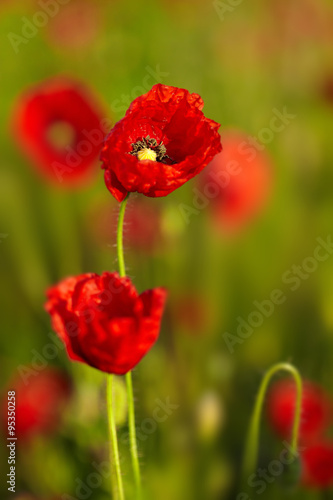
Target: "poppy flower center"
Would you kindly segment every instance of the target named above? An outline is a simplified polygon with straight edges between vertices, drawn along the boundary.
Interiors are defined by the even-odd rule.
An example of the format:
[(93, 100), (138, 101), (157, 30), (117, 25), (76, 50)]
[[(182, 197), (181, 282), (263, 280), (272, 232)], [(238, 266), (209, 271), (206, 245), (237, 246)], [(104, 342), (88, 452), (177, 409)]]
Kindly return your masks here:
[(147, 136), (131, 144), (133, 150), (128, 153), (137, 157), (139, 161), (146, 160), (156, 161), (165, 163), (166, 159), (172, 160), (166, 153), (166, 148), (162, 141), (158, 145), (156, 139)]
[(137, 157), (140, 161), (144, 160), (147, 160), (156, 161), (156, 152), (149, 148), (145, 148), (138, 151), (137, 156)]
[(64, 150), (67, 146), (75, 143), (76, 133), (72, 125), (66, 121), (58, 120), (50, 125), (47, 130), (47, 138), (53, 148), (59, 151)]

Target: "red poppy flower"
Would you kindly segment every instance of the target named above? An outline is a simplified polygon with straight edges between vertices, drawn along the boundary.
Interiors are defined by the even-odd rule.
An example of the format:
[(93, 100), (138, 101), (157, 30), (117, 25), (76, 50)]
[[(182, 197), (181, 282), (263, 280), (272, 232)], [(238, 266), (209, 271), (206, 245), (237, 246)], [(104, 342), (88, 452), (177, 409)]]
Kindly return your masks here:
[(208, 200), (217, 227), (231, 233), (241, 229), (255, 217), (262, 210), (266, 203), (271, 190), (272, 178), (272, 170), (270, 160), (265, 154), (249, 144), (248, 138), (244, 133), (237, 131), (230, 131), (224, 134), (223, 147), (223, 152), (216, 157), (208, 167), (200, 181), (200, 194)]
[[(318, 437), (328, 425), (331, 415), (331, 404), (329, 398), (320, 387), (308, 381), (304, 381), (303, 388), (300, 433), (300, 441), (309, 443)], [(296, 400), (296, 388), (294, 383), (289, 380), (282, 380), (275, 383), (270, 390), (267, 403), (267, 408), (269, 421), (274, 430), (282, 437), (287, 439), (290, 438), (293, 424)]]
[[(67, 376), (62, 372), (54, 368), (45, 368), (38, 373), (31, 367), (31, 374), (26, 381), (20, 378), (13, 380), (9, 386), (8, 390), (16, 392), (15, 398), (16, 412), (16, 429), (15, 434), (19, 441), (27, 441), (31, 438), (37, 435), (47, 435), (54, 432), (59, 425), (62, 413), (71, 393), (71, 385)], [(4, 423), (5, 429), (8, 423), (6, 415), (7, 411), (8, 402), (6, 398), (3, 404), (4, 408)]]
[(218, 132), (219, 124), (205, 117), (202, 112), (203, 102), (199, 94), (191, 94), (186, 90), (161, 84), (157, 84), (147, 93), (135, 99), (127, 111), (125, 117), (117, 123), (106, 138), (101, 157), (105, 171), (105, 180), (107, 188), (118, 201), (122, 201), (129, 192), (139, 192), (150, 197), (166, 196), (199, 173), (222, 148)]
[(323, 489), (328, 487), (333, 486), (333, 442), (320, 442), (308, 447), (302, 452), (301, 456), (303, 467), (303, 471), (302, 480), (305, 485), (310, 487)]
[(53, 328), (65, 344), (69, 357), (73, 360), (83, 362), (105, 372), (117, 374), (125, 374), (133, 368), (149, 350), (158, 338), (163, 310), (167, 292), (161, 288), (146, 291), (139, 295), (129, 278), (120, 278), (118, 274), (105, 272), (101, 276), (91, 273), (65, 279), (47, 292), (48, 300), (45, 307), (51, 316)]
[(70, 185), (81, 183), (89, 177), (93, 171), (104, 139), (106, 123), (103, 122), (101, 109), (88, 90), (81, 84), (67, 79), (54, 78), (41, 83), (35, 87), (28, 90), (19, 98), (13, 117), (13, 134), (19, 145), (32, 162), (49, 180)]

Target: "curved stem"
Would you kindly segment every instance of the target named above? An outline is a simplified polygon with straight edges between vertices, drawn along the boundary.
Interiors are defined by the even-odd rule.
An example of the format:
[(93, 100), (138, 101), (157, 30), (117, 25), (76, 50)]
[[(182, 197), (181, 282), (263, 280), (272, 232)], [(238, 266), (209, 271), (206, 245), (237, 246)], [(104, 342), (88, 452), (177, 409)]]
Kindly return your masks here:
[[(129, 433), (130, 441), (130, 449), (137, 493), (137, 498), (141, 499), (141, 480), (136, 437), (135, 418), (134, 399), (133, 395), (132, 376), (131, 371), (126, 374), (127, 393), (128, 403)], [(119, 214), (117, 234), (117, 247), (119, 271), (120, 277), (125, 277), (126, 273), (124, 258), (123, 243), (123, 229), (125, 210), (129, 194), (128, 194), (121, 204)]]
[[(110, 452), (111, 480), (111, 487), (114, 494), (116, 490), (116, 498), (120, 500), (124, 500), (124, 494), (120, 463), (119, 454), (116, 431), (116, 426), (114, 417), (113, 398), (113, 375), (109, 374), (111, 375), (107, 375), (107, 400), (108, 422), (109, 430)], [(115, 489), (114, 484), (118, 485)]]
[(293, 377), (296, 384), (296, 401), (295, 412), (292, 431), (291, 453), (297, 454), (299, 430), (301, 413), (302, 393), (302, 379), (297, 369), (292, 365), (288, 363), (279, 363), (270, 368), (265, 375), (261, 383), (256, 399), (255, 405), (251, 419), (244, 455), (243, 468), (243, 477), (253, 473), (256, 466), (258, 456), (259, 434), (260, 422), (263, 404), (267, 388), (273, 376), (279, 371), (288, 371)]

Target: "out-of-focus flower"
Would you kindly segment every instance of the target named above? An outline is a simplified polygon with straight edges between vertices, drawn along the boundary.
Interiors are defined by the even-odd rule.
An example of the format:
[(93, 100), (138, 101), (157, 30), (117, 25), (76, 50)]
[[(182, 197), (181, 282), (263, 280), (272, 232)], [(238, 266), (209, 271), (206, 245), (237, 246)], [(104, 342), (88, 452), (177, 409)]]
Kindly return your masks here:
[(273, 8), (273, 12), (275, 25), (289, 40), (290, 44), (296, 44), (303, 41), (307, 41), (312, 38), (318, 40), (332, 40), (332, 28), (333, 18), (331, 10), (325, 2), (314, 0), (297, 0), (291, 4), (286, 0), (279, 0), (270, 3)]
[(47, 294), (48, 300), (45, 307), (51, 316), (53, 328), (65, 344), (69, 357), (73, 360), (85, 363), (102, 371), (121, 375), (126, 373), (136, 366), (142, 358), (149, 350), (158, 338), (166, 295), (165, 289), (157, 288), (146, 291), (139, 295), (128, 277), (120, 278), (118, 274), (105, 272), (101, 276), (92, 273), (68, 278), (48, 290)]
[(313, 488), (324, 489), (333, 486), (333, 443), (331, 442), (322, 441), (308, 447), (301, 453), (301, 457), (303, 469), (302, 474), (302, 480), (305, 485)]
[(321, 88), (321, 93), (322, 97), (326, 100), (326, 102), (333, 106), (333, 74), (327, 77), (324, 81)]
[(68, 5), (60, 6), (59, 12), (51, 18), (47, 26), (48, 39), (58, 47), (62, 47), (68, 49), (82, 49), (90, 45), (100, 32), (102, 19), (101, 18), (100, 5), (92, 0), (71, 0)]
[[(12, 381), (8, 390), (15, 391), (16, 420), (15, 427), (16, 427), (15, 434), (19, 442), (27, 441), (37, 435), (48, 435), (55, 432), (61, 421), (62, 414), (71, 394), (71, 384), (67, 375), (55, 368), (46, 368), (37, 373), (32, 368), (31, 373), (25, 380), (18, 378)], [(6, 399), (3, 405), (5, 409), (3, 413), (5, 430), (8, 424), (7, 415), (8, 400)]]
[[(223, 151), (215, 157), (200, 180), (200, 192), (204, 198), (208, 200), (208, 206), (211, 210), (217, 227), (228, 233), (236, 232), (241, 229), (263, 210), (271, 193), (272, 181), (272, 165), (265, 153), (249, 143), (249, 139), (244, 133), (237, 131), (229, 131), (223, 135)], [(259, 144), (259, 148), (264, 147)]]
[[(154, 255), (160, 252), (165, 252), (167, 244), (171, 242), (171, 238), (164, 229), (164, 213), (159, 205), (153, 207), (147, 202), (145, 197), (133, 196), (129, 200), (126, 209), (124, 228), (124, 245), (127, 251), (148, 255)], [(98, 199), (91, 208), (88, 215), (87, 220), (89, 231), (99, 245), (104, 245), (113, 246), (116, 240), (117, 224), (117, 218), (119, 210), (119, 206), (114, 198), (108, 196), (107, 200)]]
[(101, 157), (102, 167), (105, 171), (105, 180), (107, 188), (118, 201), (122, 201), (129, 192), (138, 192), (150, 197), (166, 196), (198, 174), (222, 148), (218, 132), (219, 124), (205, 117), (202, 111), (203, 101), (198, 94), (191, 94), (186, 90), (161, 84), (157, 84), (147, 93), (135, 99), (127, 111), (125, 117), (117, 123), (106, 138)]
[(159, 209), (148, 204), (141, 198), (137, 198), (130, 201), (127, 207), (126, 216), (126, 223), (124, 235), (125, 243), (130, 248), (136, 251), (142, 251), (146, 253), (152, 253), (162, 246), (161, 221), (161, 214)]
[(85, 182), (90, 178), (95, 169), (96, 163), (104, 138), (106, 128), (110, 125), (110, 121), (102, 119), (103, 115), (100, 106), (87, 88), (82, 84), (66, 78), (55, 77), (39, 84), (25, 91), (18, 99), (13, 115), (13, 135), (21, 149), (27, 156), (35, 167), (51, 181), (71, 186)]
[[(301, 413), (300, 435), (299, 435), (301, 443), (308, 443), (312, 442), (320, 436), (327, 427), (330, 421), (332, 408), (329, 398), (321, 387), (309, 381), (303, 382), (303, 391)], [(282, 380), (275, 383), (271, 388), (268, 396), (267, 405), (268, 420), (273, 429), (283, 438), (289, 439), (291, 435), (294, 418), (296, 402), (296, 384), (289, 380)]]
[(188, 293), (184, 293), (176, 297), (172, 305), (172, 311), (171, 311), (177, 330), (182, 331), (191, 335), (196, 335), (205, 333), (210, 328), (213, 318), (213, 313), (212, 308), (208, 301), (201, 295), (190, 292)]

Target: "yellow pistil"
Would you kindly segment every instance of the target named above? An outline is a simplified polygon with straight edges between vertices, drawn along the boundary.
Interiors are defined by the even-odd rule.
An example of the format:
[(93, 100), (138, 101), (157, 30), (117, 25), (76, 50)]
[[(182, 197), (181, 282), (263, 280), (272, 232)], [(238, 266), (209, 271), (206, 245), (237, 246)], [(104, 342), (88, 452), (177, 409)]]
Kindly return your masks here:
[(140, 161), (145, 160), (157, 161), (156, 160), (156, 156), (157, 158), (156, 152), (149, 148), (144, 148), (137, 152), (137, 157)]

